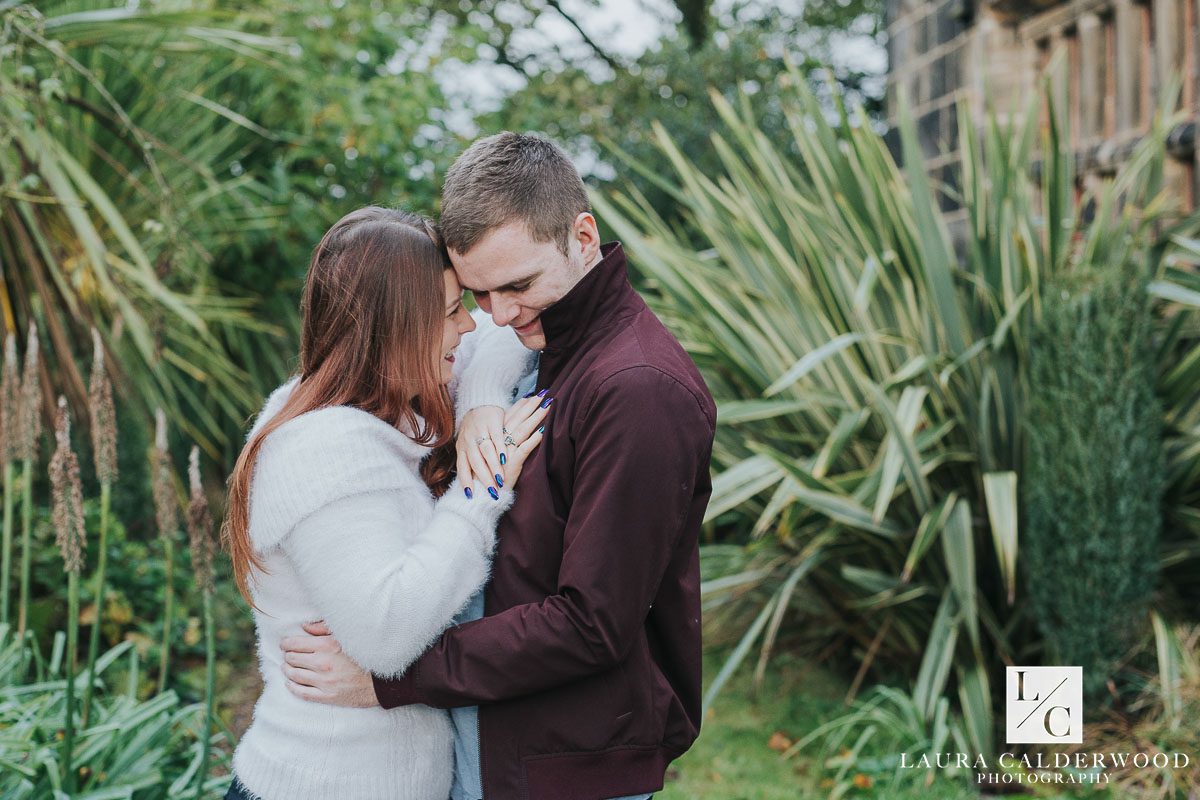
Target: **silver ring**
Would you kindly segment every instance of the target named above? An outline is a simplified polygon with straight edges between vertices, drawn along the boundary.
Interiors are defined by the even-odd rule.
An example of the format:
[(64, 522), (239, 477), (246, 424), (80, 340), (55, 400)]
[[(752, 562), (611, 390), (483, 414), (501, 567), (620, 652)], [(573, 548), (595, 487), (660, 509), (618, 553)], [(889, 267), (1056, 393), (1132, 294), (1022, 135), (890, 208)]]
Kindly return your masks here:
[(484, 436), (480, 436), (482, 437), (477, 437), (474, 441), (474, 445), (477, 446), (481, 445), (483, 442), (488, 441), (490, 437)]
[(516, 442), (511, 435), (506, 435), (504, 441), (504, 445), (507, 447), (516, 446)]

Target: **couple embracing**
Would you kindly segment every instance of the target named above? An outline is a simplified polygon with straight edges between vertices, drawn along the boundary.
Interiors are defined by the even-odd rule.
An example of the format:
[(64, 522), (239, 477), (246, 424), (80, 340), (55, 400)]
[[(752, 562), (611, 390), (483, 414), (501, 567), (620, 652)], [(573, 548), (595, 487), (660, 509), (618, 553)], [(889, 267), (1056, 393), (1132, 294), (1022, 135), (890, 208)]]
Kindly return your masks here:
[[(582, 181), (561, 149), (536, 136), (503, 133), (477, 141), (454, 163), (445, 180), (440, 225), (406, 212), (370, 206), (337, 221), (315, 249), (305, 282), (299, 374), (268, 397), (231, 477), (225, 536), (240, 589), (254, 607), (264, 689), (234, 757), (234, 782), (227, 798), (379, 800), (642, 800), (661, 787), (668, 763), (692, 745), (700, 724), (701, 669), (698, 534), (709, 495), (715, 405), (693, 363), (630, 285), (620, 244), (601, 244)], [(480, 310), (469, 314), (461, 300), (471, 291)]]

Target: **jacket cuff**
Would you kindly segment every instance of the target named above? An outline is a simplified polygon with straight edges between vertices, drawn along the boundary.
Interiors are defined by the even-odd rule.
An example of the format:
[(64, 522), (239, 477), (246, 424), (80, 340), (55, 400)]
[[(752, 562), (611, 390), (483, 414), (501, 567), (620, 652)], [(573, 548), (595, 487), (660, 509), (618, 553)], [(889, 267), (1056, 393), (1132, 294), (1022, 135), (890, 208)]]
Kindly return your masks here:
[(391, 709), (401, 706), (415, 704), (420, 702), (415, 677), (416, 670), (415, 665), (404, 674), (399, 677), (384, 677), (372, 673), (372, 680), (379, 705), (386, 709)]

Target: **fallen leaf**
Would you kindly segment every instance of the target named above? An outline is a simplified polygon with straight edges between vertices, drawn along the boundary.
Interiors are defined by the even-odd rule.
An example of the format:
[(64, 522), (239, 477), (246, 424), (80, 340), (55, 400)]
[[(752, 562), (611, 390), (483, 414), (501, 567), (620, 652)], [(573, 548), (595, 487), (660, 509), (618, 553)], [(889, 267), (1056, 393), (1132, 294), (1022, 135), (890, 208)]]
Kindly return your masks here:
[(792, 746), (793, 742), (787, 735), (780, 731), (775, 731), (770, 737), (767, 744), (768, 748), (774, 751), (781, 753), (786, 751)]

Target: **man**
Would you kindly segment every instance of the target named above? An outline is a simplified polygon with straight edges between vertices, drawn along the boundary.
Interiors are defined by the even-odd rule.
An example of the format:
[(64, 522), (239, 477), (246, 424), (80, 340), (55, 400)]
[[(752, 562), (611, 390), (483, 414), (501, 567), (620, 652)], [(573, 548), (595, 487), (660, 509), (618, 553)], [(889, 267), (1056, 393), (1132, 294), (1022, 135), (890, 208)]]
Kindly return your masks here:
[(525, 345), (541, 354), (532, 388), (555, 402), (543, 443), (525, 464), (515, 505), (500, 524), (491, 581), (485, 591), (482, 618), (452, 627), (399, 680), (369, 676), (344, 657), (329, 635), (284, 640), (290, 689), (304, 698), (337, 704), (396, 706), (415, 703), (455, 709), (457, 766), (455, 797), (492, 800), (595, 800), (645, 797), (662, 787), (667, 765), (690, 747), (700, 727), (701, 662), (698, 533), (710, 493), (709, 467), (716, 408), (694, 364), (632, 288), (620, 244), (601, 244), (582, 181), (566, 156), (548, 140), (505, 132), (476, 142), (451, 167), (443, 192), (442, 233), (459, 279), (498, 324), (511, 326)]

